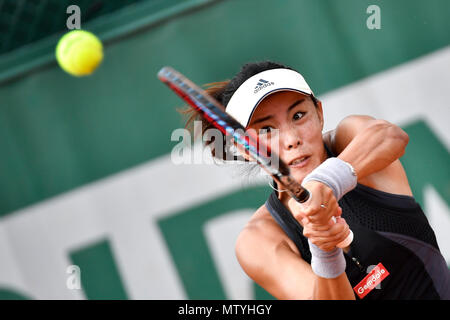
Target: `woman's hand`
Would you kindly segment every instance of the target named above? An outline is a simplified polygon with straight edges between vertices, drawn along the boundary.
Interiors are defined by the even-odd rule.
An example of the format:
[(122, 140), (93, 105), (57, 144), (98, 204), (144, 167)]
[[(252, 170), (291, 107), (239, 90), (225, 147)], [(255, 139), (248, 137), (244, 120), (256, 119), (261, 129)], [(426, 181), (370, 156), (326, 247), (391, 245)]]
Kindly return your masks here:
[(306, 183), (304, 186), (310, 193), (310, 197), (308, 201), (301, 204), (291, 198), (289, 201), (288, 205), (296, 220), (301, 223), (304, 218), (308, 218), (308, 222), (319, 225), (327, 225), (333, 216), (337, 217), (341, 215), (342, 211), (331, 189), (326, 185), (320, 182), (312, 180)]
[(348, 236), (350, 232), (350, 229), (344, 218), (337, 217), (335, 222), (331, 220), (329, 221), (328, 225), (318, 225), (310, 223), (305, 220), (305, 224), (303, 226), (303, 235), (309, 239), (310, 241), (321, 249), (325, 251), (330, 251), (334, 249), (337, 245), (345, 240)]
[[(305, 203), (301, 204), (290, 198), (288, 205), (295, 218), (304, 228), (303, 234), (314, 244), (323, 250), (328, 251), (334, 249), (338, 244), (346, 239), (350, 232), (349, 227), (344, 219), (340, 217), (342, 212), (331, 189), (324, 184), (316, 181), (310, 181), (305, 184), (305, 188), (311, 193), (311, 198)], [(336, 222), (333, 221), (332, 217), (336, 217)]]

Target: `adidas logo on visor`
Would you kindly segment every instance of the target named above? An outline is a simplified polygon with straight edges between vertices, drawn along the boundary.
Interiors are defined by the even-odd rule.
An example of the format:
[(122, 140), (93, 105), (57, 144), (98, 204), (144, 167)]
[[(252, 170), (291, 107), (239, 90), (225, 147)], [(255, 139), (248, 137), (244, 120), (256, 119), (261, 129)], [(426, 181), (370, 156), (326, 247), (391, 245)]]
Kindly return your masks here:
[(270, 82), (266, 80), (260, 78), (254, 90), (254, 92), (255, 94), (261, 90), (269, 86), (274, 85), (274, 82)]

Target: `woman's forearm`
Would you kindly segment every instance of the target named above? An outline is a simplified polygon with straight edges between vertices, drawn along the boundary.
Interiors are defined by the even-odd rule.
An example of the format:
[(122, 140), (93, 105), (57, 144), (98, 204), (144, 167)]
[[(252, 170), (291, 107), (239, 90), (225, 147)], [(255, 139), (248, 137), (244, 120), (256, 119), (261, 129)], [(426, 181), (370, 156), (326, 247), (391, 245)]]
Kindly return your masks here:
[(355, 300), (355, 296), (353, 290), (345, 272), (336, 278), (332, 279), (328, 279), (317, 276), (314, 285), (312, 300)]

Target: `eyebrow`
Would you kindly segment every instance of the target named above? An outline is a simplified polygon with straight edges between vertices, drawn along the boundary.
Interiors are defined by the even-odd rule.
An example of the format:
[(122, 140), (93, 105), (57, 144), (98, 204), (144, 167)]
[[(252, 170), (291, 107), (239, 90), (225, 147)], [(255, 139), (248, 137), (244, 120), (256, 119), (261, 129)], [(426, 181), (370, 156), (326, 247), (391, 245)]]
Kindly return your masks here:
[[(303, 98), (296, 101), (290, 106), (289, 107), (287, 111), (288, 112), (296, 106), (302, 103), (305, 99), (306, 98)], [(267, 120), (273, 117), (271, 116), (273, 115), (269, 115), (269, 116), (264, 117), (256, 120), (252, 123), (253, 125)]]

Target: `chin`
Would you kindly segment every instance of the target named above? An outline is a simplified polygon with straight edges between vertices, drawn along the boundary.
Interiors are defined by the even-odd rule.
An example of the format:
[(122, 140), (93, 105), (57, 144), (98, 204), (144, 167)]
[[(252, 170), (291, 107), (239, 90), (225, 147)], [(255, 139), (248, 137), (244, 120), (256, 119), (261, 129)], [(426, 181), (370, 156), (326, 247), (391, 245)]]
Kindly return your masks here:
[(290, 172), (293, 177), (294, 177), (296, 181), (298, 181), (302, 182), (304, 178), (318, 166), (320, 165), (320, 161), (316, 163), (316, 161), (311, 161), (308, 165), (302, 168), (290, 168)]
[(291, 169), (291, 174), (294, 178), (297, 181), (301, 183), (305, 177), (306, 177), (309, 172), (305, 171), (306, 170)]

